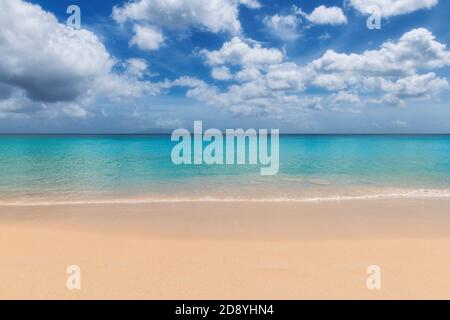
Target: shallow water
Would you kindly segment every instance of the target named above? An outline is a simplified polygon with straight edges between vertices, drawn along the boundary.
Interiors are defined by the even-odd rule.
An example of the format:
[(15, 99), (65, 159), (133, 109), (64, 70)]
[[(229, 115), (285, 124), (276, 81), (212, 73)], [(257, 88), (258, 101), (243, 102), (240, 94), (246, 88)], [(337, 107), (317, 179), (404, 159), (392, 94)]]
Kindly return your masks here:
[(171, 150), (176, 143), (170, 141), (170, 136), (112, 136), (0, 136), (0, 200), (4, 203), (16, 202), (75, 201), (146, 201), (205, 200), (218, 201), (242, 199), (261, 201), (307, 201), (316, 199), (345, 199), (350, 197), (399, 196), (448, 196), (450, 188), (450, 136), (341, 136), (337, 135), (317, 136), (293, 135), (280, 137), (280, 172), (274, 176), (260, 176), (260, 165), (189, 165), (177, 166), (171, 162)]

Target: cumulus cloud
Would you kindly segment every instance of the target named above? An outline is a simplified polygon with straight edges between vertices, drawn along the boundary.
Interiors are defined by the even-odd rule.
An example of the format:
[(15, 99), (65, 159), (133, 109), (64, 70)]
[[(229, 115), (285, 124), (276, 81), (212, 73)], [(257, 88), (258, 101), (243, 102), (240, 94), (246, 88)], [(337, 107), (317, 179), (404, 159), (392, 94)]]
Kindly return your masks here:
[(315, 80), (317, 85), (325, 87), (331, 90), (339, 88), (344, 88), (350, 85), (356, 85), (363, 80), (367, 82), (377, 76), (390, 77), (397, 77), (413, 75), (420, 69), (435, 69), (450, 65), (450, 52), (446, 49), (446, 45), (438, 42), (430, 31), (422, 28), (418, 28), (406, 33), (396, 42), (390, 41), (384, 43), (379, 50), (374, 50), (366, 51), (361, 54), (348, 54), (338, 53), (332, 50), (328, 50), (322, 57), (311, 62), (308, 67), (317, 75)]
[(228, 80), (232, 79), (232, 76), (230, 71), (228, 67), (223, 66), (221, 67), (214, 67), (211, 72), (212, 77), (217, 80)]
[(287, 40), (295, 40), (300, 36), (297, 29), (301, 21), (300, 17), (297, 14), (281, 15), (276, 14), (272, 16), (266, 16), (263, 20), (264, 25), (276, 36), (282, 39)]
[(261, 4), (256, 0), (239, 0), (238, 2), (241, 4), (246, 6), (251, 9), (257, 9), (261, 8)]
[(134, 45), (143, 50), (149, 51), (158, 50), (163, 44), (165, 39), (161, 31), (154, 27), (148, 26), (134, 25), (134, 35), (130, 41), (130, 45)]
[(53, 15), (42, 10), (39, 6), (30, 4), (19, 0), (0, 0), (1, 7), (0, 14), (0, 73), (0, 82), (14, 87), (23, 89), (29, 97), (36, 100), (49, 102), (62, 101), (70, 101), (87, 91), (92, 85), (92, 81), (109, 72), (114, 64), (113, 59), (99, 40), (93, 33), (85, 30), (74, 30), (58, 22)]
[(347, 19), (341, 8), (336, 6), (328, 7), (322, 5), (316, 8), (309, 14), (305, 13), (302, 9), (294, 5), (291, 10), (290, 14), (284, 15), (277, 14), (264, 17), (263, 22), (267, 29), (273, 34), (281, 39), (288, 41), (294, 40), (300, 37), (299, 27), (301, 26), (304, 21), (308, 24), (327, 25), (339, 25), (347, 23)]
[[(437, 97), (442, 91), (450, 88), (447, 79), (437, 76), (432, 70), (450, 66), (450, 54), (445, 45), (437, 41), (434, 35), (426, 29), (421, 28), (408, 31), (396, 41), (388, 41), (382, 44), (378, 50), (372, 50), (356, 53), (345, 54), (329, 50), (322, 56), (304, 65), (288, 61), (279, 49), (262, 47), (258, 44), (236, 38), (224, 44), (222, 48), (216, 51), (202, 51), (206, 63), (214, 69), (218, 67), (227, 69), (226, 78), (235, 81), (224, 90), (203, 82), (190, 82), (188, 96), (196, 98), (208, 104), (223, 107), (234, 113), (246, 115), (271, 115), (277, 117), (287, 114), (291, 110), (319, 110), (326, 107), (337, 111), (360, 112), (362, 106), (377, 103), (403, 105), (407, 99), (429, 99)], [(329, 91), (320, 100), (307, 94), (309, 89)], [(231, 73), (228, 65), (238, 69), (235, 73)]]
[(322, 105), (323, 99), (323, 97), (311, 97), (307, 96), (299, 98), (299, 97), (290, 95), (292, 96), (290, 96), (286, 97), (290, 100), (297, 103), (299, 107), (304, 108), (310, 109), (319, 110), (323, 109)]
[(13, 95), (7, 98), (0, 101), (0, 118), (5, 118), (9, 116), (18, 117), (22, 117), (27, 114), (34, 114), (45, 111), (45, 106), (41, 103), (36, 103), (24, 96), (19, 93), (14, 93)]
[(402, 104), (403, 100), (408, 98), (425, 99), (429, 99), (437, 96), (441, 92), (449, 87), (448, 81), (444, 78), (439, 78), (433, 73), (426, 73), (428, 74), (418, 75), (418, 74), (399, 79), (394, 82), (383, 79), (382, 82), (381, 91), (387, 92), (383, 98), (382, 102), (389, 102), (392, 104)]
[(438, 4), (438, 0), (347, 0), (348, 3), (363, 14), (372, 14), (375, 7), (380, 9), (382, 17), (388, 17), (412, 13), (413, 12), (422, 9), (430, 9)]
[(327, 24), (334, 25), (345, 24), (347, 23), (347, 19), (343, 12), (341, 8), (335, 6), (331, 7), (327, 7), (322, 5), (313, 10), (310, 14), (303, 14), (304, 17), (309, 21), (314, 24)]
[(270, 49), (264, 48), (258, 43), (249, 43), (244, 41), (238, 37), (234, 37), (231, 41), (224, 43), (220, 50), (214, 51), (202, 50), (201, 53), (206, 59), (208, 64), (214, 66), (228, 64), (246, 66), (259, 66), (275, 64), (281, 62), (283, 58), (283, 54), (280, 50), (271, 48)]
[(332, 103), (336, 104), (351, 103), (353, 104), (361, 102), (359, 96), (345, 91), (340, 91), (336, 94), (331, 95), (331, 97)]
[(70, 116), (79, 117), (87, 116), (86, 107), (93, 104), (97, 97), (119, 99), (157, 93), (159, 89), (157, 85), (141, 80), (148, 66), (141, 60), (128, 60), (123, 74), (113, 71), (119, 64), (117, 60), (111, 56), (97, 36), (92, 32), (84, 29), (75, 30), (57, 21), (56, 17), (39, 6), (19, 0), (0, 0), (0, 74), (0, 99), (6, 99), (2, 105), (2, 113), (20, 113), (45, 112), (53, 114), (58, 110)]
[(334, 93), (327, 97), (325, 103), (331, 110), (339, 112), (356, 113), (360, 113), (363, 105), (359, 96), (353, 93), (345, 91), (339, 91), (336, 93)]
[(125, 74), (132, 78), (136, 78), (141, 79), (146, 75), (150, 75), (152, 74), (147, 71), (149, 67), (147, 62), (143, 59), (135, 58), (130, 58), (125, 61), (123, 65), (124, 65), (125, 69)]
[[(147, 50), (154, 50), (158, 48), (163, 41), (164, 37), (159, 30), (165, 29), (179, 31), (187, 31), (191, 28), (195, 28), (215, 33), (224, 32), (228, 32), (232, 34), (239, 34), (241, 31), (241, 25), (238, 18), (240, 5), (244, 5), (251, 9), (258, 9), (262, 5), (256, 0), (145, 0), (139, 0), (135, 1), (130, 1), (121, 6), (114, 6), (112, 16), (115, 21), (122, 24), (128, 21), (138, 25), (134, 27), (135, 33), (132, 42), (138, 45), (138, 47)], [(147, 25), (145, 28), (139, 25), (143, 23)]]
[(405, 105), (405, 99), (430, 99), (436, 97), (444, 90), (448, 89), (447, 79), (439, 77), (434, 72), (420, 73), (424, 70), (433, 70), (450, 65), (450, 54), (445, 45), (437, 41), (431, 32), (422, 28), (418, 28), (405, 33), (398, 41), (387, 41), (377, 50), (366, 51), (360, 54), (355, 53), (347, 54), (338, 53), (329, 49), (322, 57), (313, 61), (297, 72), (310, 74), (311, 84), (331, 91), (352, 89), (367, 94), (376, 94), (381, 98), (369, 100), (372, 102), (393, 105)]
[(310, 74), (302, 71), (300, 67), (296, 64), (292, 62), (286, 62), (270, 66), (270, 67), (265, 75), (267, 85), (270, 89), (275, 90), (287, 90), (304, 91), (305, 85), (310, 79)]
[(88, 112), (83, 108), (76, 104), (67, 104), (62, 107), (63, 114), (64, 113), (69, 116), (75, 118), (86, 118), (88, 114)]
[[(227, 81), (216, 85), (195, 78), (183, 76), (175, 80), (164, 80), (156, 83), (146, 80), (152, 75), (148, 63), (142, 59), (131, 58), (120, 62), (112, 56), (93, 32), (84, 29), (74, 30), (58, 22), (55, 17), (38, 6), (19, 0), (0, 0), (0, 112), (0, 116), (32, 114), (53, 116), (58, 112), (70, 117), (85, 118), (91, 115), (91, 107), (100, 99), (115, 103), (161, 94), (175, 87), (184, 87), (187, 96), (201, 101), (205, 104), (223, 108), (237, 115), (252, 116), (270, 116), (278, 119), (291, 118), (291, 114), (301, 110), (308, 114), (325, 108), (350, 111), (374, 103), (401, 105), (410, 99), (433, 99), (449, 87), (447, 79), (438, 73), (439, 69), (450, 66), (450, 52), (444, 43), (439, 42), (429, 30), (421, 28), (411, 30), (396, 40), (385, 41), (378, 49), (354, 53), (342, 53), (330, 50), (310, 62), (300, 64), (290, 61), (282, 49), (268, 46), (242, 36), (235, 36), (215, 50), (201, 50), (200, 54), (215, 80)], [(160, 7), (159, 21), (154, 21), (147, 17), (139, 18), (142, 12), (134, 8), (145, 3), (166, 4), (171, 11), (176, 4), (183, 4), (179, 10), (199, 6), (200, 0), (189, 1), (175, 0), (170, 2), (159, 0), (139, 0), (115, 9), (118, 21), (132, 20), (137, 34), (129, 43), (145, 50), (154, 50), (164, 44), (163, 30), (166, 17), (162, 13), (167, 7)], [(214, 32), (226, 31), (233, 32), (229, 24), (202, 24), (192, 21), (186, 24), (181, 21), (180, 27), (197, 27)], [(237, 10), (241, 4), (257, 9), (259, 1), (215, 0), (205, 5), (230, 5)], [(296, 23), (270, 18), (270, 23), (288, 26)], [(199, 11), (186, 11), (192, 13), (189, 19), (199, 19)], [(138, 29), (140, 25), (145, 29), (144, 35)], [(326, 18), (327, 24), (337, 20)]]
[(397, 104), (402, 104), (405, 99), (417, 99), (432, 98), (448, 88), (447, 79), (438, 77), (432, 72), (421, 74), (421, 70), (431, 70), (450, 66), (450, 54), (445, 45), (437, 41), (431, 32), (422, 28), (418, 28), (406, 33), (397, 41), (389, 41), (382, 44), (379, 50), (366, 51), (361, 54), (344, 54), (329, 50), (320, 58), (313, 61), (305, 67), (303, 71), (311, 74), (312, 84), (332, 91), (353, 88), (362, 92), (383, 94), (382, 103)]

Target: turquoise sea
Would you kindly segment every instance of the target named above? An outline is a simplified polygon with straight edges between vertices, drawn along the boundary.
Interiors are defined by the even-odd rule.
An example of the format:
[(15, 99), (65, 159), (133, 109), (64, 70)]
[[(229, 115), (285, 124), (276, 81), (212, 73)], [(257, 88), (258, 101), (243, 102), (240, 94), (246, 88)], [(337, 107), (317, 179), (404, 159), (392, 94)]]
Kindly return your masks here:
[(133, 201), (137, 202), (168, 201), (229, 201), (233, 200), (276, 201), (306, 201), (380, 197), (450, 197), (450, 135), (399, 136), (381, 135), (285, 135), (280, 137), (280, 168), (277, 176), (260, 176), (260, 165), (222, 165), (178, 166), (173, 164), (170, 157), (172, 148), (176, 143), (170, 141), (170, 135), (119, 135), (51, 136), (5, 135), (0, 137), (0, 203), (8, 204)]

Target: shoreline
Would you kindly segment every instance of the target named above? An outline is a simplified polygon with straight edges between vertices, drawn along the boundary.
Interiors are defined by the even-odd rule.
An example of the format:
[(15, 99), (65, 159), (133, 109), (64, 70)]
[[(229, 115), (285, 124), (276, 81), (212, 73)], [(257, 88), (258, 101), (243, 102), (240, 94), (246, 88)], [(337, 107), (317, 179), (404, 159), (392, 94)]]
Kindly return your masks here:
[(193, 195), (175, 197), (163, 196), (118, 197), (106, 197), (101, 199), (67, 200), (52, 199), (47, 200), (37, 199), (18, 200), (16, 199), (0, 200), (0, 207), (11, 207), (18, 206), (29, 207), (36, 206), (85, 205), (110, 205), (117, 204), (130, 205), (137, 204), (202, 203), (310, 203), (351, 201), (370, 200), (384, 200), (407, 199), (415, 200), (428, 199), (433, 200), (446, 199), (450, 199), (450, 189), (438, 188), (433, 189), (429, 188), (406, 189), (394, 188), (379, 188), (372, 190), (364, 190), (366, 193), (347, 192), (340, 195), (334, 194), (328, 190), (321, 190), (322, 196), (313, 195), (306, 195), (302, 197), (284, 196), (268, 196), (251, 193), (247, 197), (227, 196), (220, 196), (216, 195), (200, 197)]

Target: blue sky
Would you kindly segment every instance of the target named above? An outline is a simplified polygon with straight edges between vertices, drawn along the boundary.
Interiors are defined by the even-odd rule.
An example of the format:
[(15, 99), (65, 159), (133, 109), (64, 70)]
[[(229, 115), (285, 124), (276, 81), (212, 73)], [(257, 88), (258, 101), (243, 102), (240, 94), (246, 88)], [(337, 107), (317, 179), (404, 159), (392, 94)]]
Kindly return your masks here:
[[(374, 0), (316, 1), (212, 0), (170, 0), (104, 1), (0, 0), (0, 76), (0, 132), (119, 133), (166, 132), (179, 127), (191, 127), (194, 120), (204, 120), (205, 126), (223, 128), (249, 127), (278, 128), (287, 133), (433, 133), (450, 132), (450, 96), (448, 78), (450, 74), (450, 31), (446, 22), (450, 14), (450, 3), (442, 0), (388, 0), (384, 6), (373, 8)], [(81, 30), (66, 27), (67, 6), (77, 4), (81, 10)], [(373, 12), (381, 14), (381, 29), (368, 30), (366, 22)]]

